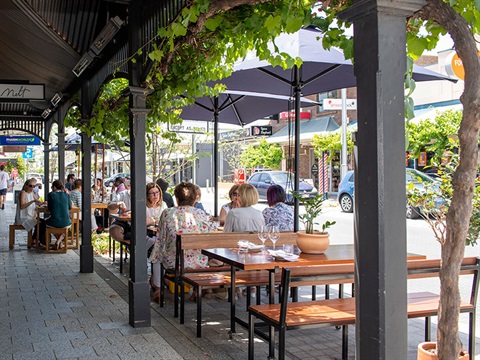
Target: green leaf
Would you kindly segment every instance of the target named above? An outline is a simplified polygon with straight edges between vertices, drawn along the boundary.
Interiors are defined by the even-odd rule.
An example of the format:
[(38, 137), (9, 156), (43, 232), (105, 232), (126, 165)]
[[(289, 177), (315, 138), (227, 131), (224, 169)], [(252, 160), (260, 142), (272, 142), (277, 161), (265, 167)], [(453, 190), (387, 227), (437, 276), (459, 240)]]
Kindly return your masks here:
[(176, 37), (181, 36), (185, 36), (187, 31), (186, 27), (181, 24), (177, 23), (173, 23), (171, 26), (173, 33), (174, 36)]
[(224, 19), (220, 16), (215, 16), (217, 17), (210, 18), (205, 22), (205, 26), (208, 30), (213, 31), (214, 31), (219, 27), (223, 20)]
[(303, 24), (303, 17), (290, 17), (289, 19), (288, 17), (285, 27), (285, 32), (290, 33), (291, 33), (295, 32), (299, 30)]

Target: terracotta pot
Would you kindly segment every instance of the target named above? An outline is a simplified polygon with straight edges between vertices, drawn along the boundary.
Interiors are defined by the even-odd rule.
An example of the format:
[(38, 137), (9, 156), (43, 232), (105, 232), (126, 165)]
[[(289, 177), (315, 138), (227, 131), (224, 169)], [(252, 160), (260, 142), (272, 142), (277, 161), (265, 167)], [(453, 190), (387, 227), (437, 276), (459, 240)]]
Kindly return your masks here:
[(297, 245), (303, 253), (312, 254), (321, 254), (325, 252), (328, 247), (330, 243), (329, 238), (329, 233), (323, 233), (317, 232), (313, 234), (306, 234), (303, 230), (303, 232), (299, 231), (297, 234)]
[[(431, 350), (436, 349), (436, 342), (425, 342), (418, 345), (417, 360), (438, 360), (438, 356), (437, 356), (436, 352), (432, 352), (428, 350)], [(467, 352), (462, 352), (464, 353), (457, 358), (460, 360), (470, 360), (469, 355)]]

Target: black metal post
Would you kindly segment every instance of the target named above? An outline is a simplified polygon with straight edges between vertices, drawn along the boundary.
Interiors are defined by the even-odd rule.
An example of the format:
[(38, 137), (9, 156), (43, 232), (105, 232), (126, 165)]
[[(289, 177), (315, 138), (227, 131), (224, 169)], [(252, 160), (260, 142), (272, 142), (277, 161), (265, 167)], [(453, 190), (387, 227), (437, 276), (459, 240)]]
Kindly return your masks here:
[[(145, 144), (146, 130), (146, 120), (149, 110), (146, 109), (147, 90), (140, 87), (142, 72), (141, 60), (134, 63), (129, 61), (129, 76), (130, 86), (128, 90), (129, 100), (129, 122), (131, 153), (131, 184), (132, 224), (130, 246), (129, 308), (129, 324), (134, 327), (147, 327), (151, 326), (149, 285), (147, 279), (146, 234), (145, 220), (146, 216), (146, 193), (145, 186), (146, 166), (145, 162), (146, 156)], [(129, 9), (129, 54), (135, 54), (142, 44), (142, 30), (143, 20), (142, 16), (144, 1), (139, 1), (130, 2)]]
[(218, 175), (219, 171), (218, 156), (218, 127), (219, 105), (219, 100), (217, 96), (214, 99), (214, 152), (213, 156), (214, 168), (213, 178), (214, 186), (214, 216), (216, 217), (219, 215), (218, 210)]
[(406, 242), (405, 197), (405, 183), (404, 78), (406, 63), (405, 45), (406, 41), (406, 17), (423, 6), (425, 1), (412, 0), (391, 2), (367, 1), (354, 1), (352, 6), (341, 14), (341, 18), (354, 23), (355, 40), (354, 44), (355, 66), (354, 70), (357, 77), (358, 111), (357, 157), (355, 167), (355, 253), (356, 271), (355, 278), (357, 319), (356, 328), (356, 357), (361, 360), (372, 359), (407, 359), (407, 353)]
[[(294, 72), (294, 84), (295, 106), (295, 111), (294, 134), (295, 139), (294, 162), (294, 191), (298, 192), (299, 188), (299, 173), (300, 151), (300, 137), (300, 109), (301, 93), (300, 70), (298, 66), (295, 66), (293, 70)], [(297, 232), (299, 228), (299, 203), (298, 199), (294, 198), (294, 231)]]
[(83, 132), (81, 135), (82, 141), (81, 145), (82, 151), (82, 188), (83, 190), (81, 195), (82, 197), (82, 239), (80, 247), (80, 273), (91, 273), (94, 271), (93, 264), (93, 247), (91, 241), (91, 176), (90, 178), (91, 170), (91, 137)]

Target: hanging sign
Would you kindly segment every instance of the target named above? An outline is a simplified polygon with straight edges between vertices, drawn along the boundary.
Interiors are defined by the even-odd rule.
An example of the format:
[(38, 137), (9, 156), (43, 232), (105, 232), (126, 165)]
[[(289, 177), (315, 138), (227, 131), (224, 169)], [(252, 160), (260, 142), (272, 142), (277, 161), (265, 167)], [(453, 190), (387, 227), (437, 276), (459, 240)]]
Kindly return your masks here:
[(254, 136), (269, 136), (273, 134), (272, 126), (251, 126), (251, 134)]
[(45, 100), (45, 86), (42, 84), (8, 84), (0, 83), (0, 99), (5, 100), (22, 100), (26, 101), (31, 100)]
[(34, 136), (0, 136), (0, 145), (5, 146), (11, 145), (16, 146), (25, 146), (40, 145), (40, 139)]

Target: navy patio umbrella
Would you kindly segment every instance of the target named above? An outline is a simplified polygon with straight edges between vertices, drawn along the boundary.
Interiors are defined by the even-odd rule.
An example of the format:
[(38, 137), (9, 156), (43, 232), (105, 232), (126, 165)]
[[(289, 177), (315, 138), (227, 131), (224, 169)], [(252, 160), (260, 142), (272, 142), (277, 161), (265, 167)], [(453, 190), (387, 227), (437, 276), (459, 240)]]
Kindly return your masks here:
[[(291, 109), (293, 105), (293, 98), (288, 96), (270, 94), (253, 92), (228, 90), (215, 97), (206, 96), (196, 99), (194, 104), (184, 107), (180, 116), (186, 120), (193, 120), (214, 121), (214, 147), (213, 151), (214, 167), (214, 174), (213, 179), (215, 196), (214, 209), (214, 216), (218, 216), (218, 180), (216, 175), (218, 171), (218, 122), (225, 123), (234, 124), (242, 126), (264, 117), (279, 113)], [(305, 98), (300, 98), (299, 103), (302, 107), (310, 107), (320, 105), (316, 102)]]
[[(300, 137), (299, 125), (300, 105), (299, 101), (300, 96), (322, 93), (332, 90), (357, 86), (353, 65), (350, 60), (346, 60), (342, 52), (335, 49), (325, 50), (321, 44), (322, 32), (313, 27), (308, 27), (291, 34), (282, 34), (275, 39), (274, 43), (270, 43), (269, 47), (274, 54), (286, 53), (295, 58), (299, 58), (303, 60), (301, 67), (295, 66), (290, 69), (284, 69), (279, 66), (272, 66), (265, 60), (260, 60), (253, 51), (249, 52), (244, 59), (237, 62), (234, 66), (234, 71), (232, 75), (217, 82), (227, 85), (228, 90), (252, 91), (262, 92), (274, 94), (295, 96), (295, 160), (294, 165), (295, 181), (294, 188), (297, 192), (299, 188), (298, 165)], [(415, 65), (413, 71), (413, 79), (417, 81), (445, 80), (456, 81), (449, 77)], [(298, 200), (295, 200), (295, 230), (298, 230)]]

